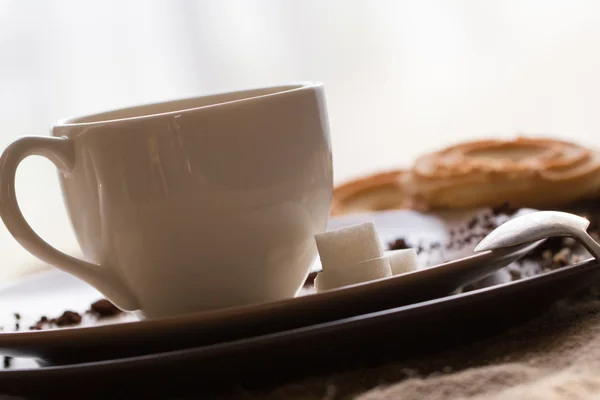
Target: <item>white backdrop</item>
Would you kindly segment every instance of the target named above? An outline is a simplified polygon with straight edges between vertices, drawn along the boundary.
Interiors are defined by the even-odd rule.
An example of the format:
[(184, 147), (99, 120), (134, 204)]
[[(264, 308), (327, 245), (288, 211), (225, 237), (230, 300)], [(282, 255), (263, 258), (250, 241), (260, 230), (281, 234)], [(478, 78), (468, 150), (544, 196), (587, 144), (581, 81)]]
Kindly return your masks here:
[[(597, 133), (600, 123), (600, 2), (577, 0), (452, 1), (448, 0), (215, 0), (65, 1), (0, 0), (0, 143), (2, 147), (21, 134), (47, 134), (50, 124), (59, 117), (92, 112), (139, 103), (300, 80), (316, 80), (325, 83), (331, 123), (336, 182), (377, 170), (410, 164), (419, 153), (469, 137), (506, 136), (521, 132), (552, 135), (600, 145)], [(61, 249), (77, 255), (77, 247), (66, 218), (52, 165), (43, 159), (28, 159), (19, 170), (17, 190), (26, 216), (42, 236)], [(28, 254), (0, 227), (1, 280), (41, 264)]]

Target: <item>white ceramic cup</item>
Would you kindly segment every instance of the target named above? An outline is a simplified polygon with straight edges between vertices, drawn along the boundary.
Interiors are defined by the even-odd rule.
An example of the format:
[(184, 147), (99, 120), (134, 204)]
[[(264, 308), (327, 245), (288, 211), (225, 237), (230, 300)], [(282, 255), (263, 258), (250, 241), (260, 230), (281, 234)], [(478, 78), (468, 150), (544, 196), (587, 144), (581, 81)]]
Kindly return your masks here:
[[(294, 296), (303, 285), (316, 254), (314, 235), (325, 231), (331, 201), (333, 178), (331, 148), (323, 85), (308, 83), (234, 92), (121, 109), (99, 114), (62, 120), (52, 127), (52, 136), (31, 136), (19, 138), (6, 148), (0, 160), (0, 214), (8, 230), (22, 246), (38, 258), (79, 278), (96, 288), (121, 309), (140, 312), (148, 319), (283, 299)], [(29, 155), (44, 155), (57, 166), (67, 211), (86, 261), (75, 258), (55, 249), (37, 235), (22, 216), (15, 194), (15, 173), (19, 163)]]

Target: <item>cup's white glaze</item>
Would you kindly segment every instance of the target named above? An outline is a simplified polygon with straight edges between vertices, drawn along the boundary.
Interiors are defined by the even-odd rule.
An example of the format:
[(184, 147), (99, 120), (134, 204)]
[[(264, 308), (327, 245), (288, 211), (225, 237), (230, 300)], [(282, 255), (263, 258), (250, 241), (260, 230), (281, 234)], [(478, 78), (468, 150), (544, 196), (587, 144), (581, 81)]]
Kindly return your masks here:
[[(319, 84), (299, 84), (223, 94), (149, 105), (64, 120), (53, 126), (52, 137), (25, 137), (11, 143), (0, 160), (0, 211), (5, 224), (21, 245), (40, 258), (79, 277), (94, 286), (123, 309), (140, 311), (147, 317), (159, 317), (293, 297), (303, 284), (316, 253), (314, 235), (325, 230), (330, 206), (333, 181), (331, 149), (323, 87)], [(14, 194), (14, 171), (20, 160), (31, 154), (44, 154), (57, 165), (68, 214), (87, 261), (77, 260), (57, 251), (41, 240), (22, 219)]]

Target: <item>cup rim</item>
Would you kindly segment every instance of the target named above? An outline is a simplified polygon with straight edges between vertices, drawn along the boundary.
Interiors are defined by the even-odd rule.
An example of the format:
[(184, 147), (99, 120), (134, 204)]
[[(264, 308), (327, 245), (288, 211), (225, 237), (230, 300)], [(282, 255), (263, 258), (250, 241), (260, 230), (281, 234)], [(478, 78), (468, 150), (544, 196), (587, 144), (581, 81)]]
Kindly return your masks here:
[[(210, 92), (202, 95), (182, 98), (175, 98), (170, 100), (151, 102), (116, 108), (89, 114), (68, 117), (62, 118), (55, 122), (52, 128), (71, 127), (79, 127), (112, 124), (127, 121), (131, 121), (151, 119), (171, 115), (188, 113), (197, 110), (211, 108), (218, 108), (233, 104), (250, 102), (265, 98), (285, 95), (294, 92), (311, 89), (324, 86), (321, 82), (303, 81), (286, 84), (274, 85), (258, 87), (253, 87), (235, 90)], [(225, 97), (237, 94), (243, 94), (248, 92), (249, 96), (230, 100), (220, 101), (195, 107), (180, 108), (175, 110), (143, 114), (118, 118), (106, 118), (89, 121), (85, 120), (124, 111), (131, 111), (148, 107), (161, 106), (166, 106), (180, 102), (199, 100), (212, 97)], [(258, 94), (249, 95), (254, 92)], [(261, 92), (266, 92), (268, 93), (259, 94)]]

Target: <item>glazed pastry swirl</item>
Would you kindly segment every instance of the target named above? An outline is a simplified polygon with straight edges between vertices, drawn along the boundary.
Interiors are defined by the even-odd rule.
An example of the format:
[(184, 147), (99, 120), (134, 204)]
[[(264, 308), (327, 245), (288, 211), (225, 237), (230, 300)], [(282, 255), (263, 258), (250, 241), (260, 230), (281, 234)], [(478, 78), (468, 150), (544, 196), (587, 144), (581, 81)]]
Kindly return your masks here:
[(520, 137), (514, 140), (491, 140), (468, 142), (449, 147), (420, 157), (415, 163), (410, 173), (405, 176), (402, 184), (406, 193), (422, 208), (458, 208), (492, 206), (508, 201), (514, 207), (553, 207), (600, 194), (600, 154), (595, 150), (584, 148), (576, 144), (564, 141)]
[(356, 179), (334, 188), (332, 207), (331, 211), (332, 215), (377, 211), (392, 209), (406, 208), (405, 202), (404, 189), (402, 185), (402, 177), (406, 172), (402, 170), (394, 170)]
[(557, 207), (585, 199), (600, 197), (600, 152), (562, 140), (519, 137), (513, 140), (481, 140), (462, 143), (420, 156), (409, 170), (394, 170), (356, 179), (334, 188), (332, 215), (406, 208), (422, 210), (491, 207), (508, 202), (514, 207), (547, 208)]

